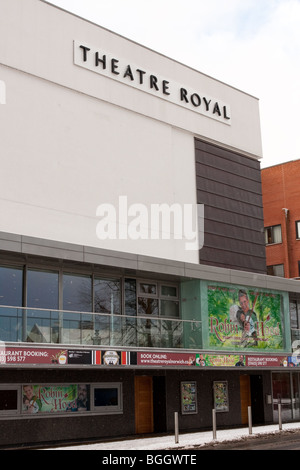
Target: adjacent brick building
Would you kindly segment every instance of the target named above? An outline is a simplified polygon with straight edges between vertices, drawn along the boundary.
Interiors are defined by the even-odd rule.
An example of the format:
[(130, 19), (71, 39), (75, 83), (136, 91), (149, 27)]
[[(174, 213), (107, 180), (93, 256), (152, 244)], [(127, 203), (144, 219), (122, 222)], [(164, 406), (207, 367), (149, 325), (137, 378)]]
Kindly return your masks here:
[(266, 168), (262, 170), (262, 184), (264, 219), (266, 247), (266, 257), (268, 274), (293, 278), (300, 277), (300, 160), (296, 160)]

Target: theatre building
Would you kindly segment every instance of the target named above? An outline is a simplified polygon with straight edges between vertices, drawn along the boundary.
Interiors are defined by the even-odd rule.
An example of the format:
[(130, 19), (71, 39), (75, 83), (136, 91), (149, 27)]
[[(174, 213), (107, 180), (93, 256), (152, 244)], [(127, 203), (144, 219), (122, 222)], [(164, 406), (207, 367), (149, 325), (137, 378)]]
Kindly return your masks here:
[(252, 96), (41, 0), (0, 0), (0, 123), (1, 129), (0, 246), (0, 447), (83, 441), (153, 433), (173, 433), (175, 411), (179, 414), (179, 431), (211, 429), (212, 409), (216, 409), (218, 428), (246, 425), (250, 405), (254, 425), (278, 421), (278, 403), (282, 404), (283, 420), (300, 419), (297, 329), (291, 330), (290, 310), (300, 312), (300, 283), (294, 280), (267, 275), (260, 166), (262, 154), (258, 99)]

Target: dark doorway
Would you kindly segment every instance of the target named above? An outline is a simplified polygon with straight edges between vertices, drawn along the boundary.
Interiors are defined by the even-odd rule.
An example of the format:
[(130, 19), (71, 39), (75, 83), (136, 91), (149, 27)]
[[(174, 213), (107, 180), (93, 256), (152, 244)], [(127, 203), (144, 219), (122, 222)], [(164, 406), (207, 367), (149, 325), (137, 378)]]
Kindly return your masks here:
[(251, 396), (252, 420), (253, 424), (264, 424), (264, 412), (263, 389), (263, 381), (261, 375), (251, 375), (250, 378)]
[(166, 432), (167, 428), (166, 421), (166, 384), (164, 376), (153, 376), (153, 412), (154, 428), (154, 432), (159, 433)]

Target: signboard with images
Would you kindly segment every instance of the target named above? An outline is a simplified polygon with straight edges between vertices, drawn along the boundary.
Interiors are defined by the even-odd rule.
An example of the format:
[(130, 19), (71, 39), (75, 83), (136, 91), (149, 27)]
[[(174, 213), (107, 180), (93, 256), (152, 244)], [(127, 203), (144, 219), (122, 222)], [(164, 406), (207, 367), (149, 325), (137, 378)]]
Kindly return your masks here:
[(33, 348), (32, 346), (26, 347), (12, 347), (8, 344), (2, 343), (0, 350), (0, 365), (15, 365), (20, 366), (29, 364), (66, 365), (68, 362), (68, 351), (64, 349), (40, 348)]
[(23, 386), (22, 408), (22, 412), (26, 414), (49, 413), (69, 412), (88, 411), (90, 410), (90, 386), (85, 384), (61, 385), (36, 385), (28, 384)]
[(228, 384), (227, 381), (216, 381), (213, 383), (214, 405), (214, 409), (218, 412), (228, 412), (229, 410), (228, 388)]
[(269, 292), (258, 289), (246, 289), (237, 287), (232, 285), (228, 286), (222, 285), (208, 284), (207, 289), (208, 319), (208, 348), (218, 350), (242, 350), (246, 349), (270, 351), (284, 351), (283, 321), (282, 316), (283, 303), (282, 294)]
[(192, 381), (190, 382), (181, 382), (181, 408), (182, 414), (196, 414), (197, 412), (197, 386), (196, 382)]

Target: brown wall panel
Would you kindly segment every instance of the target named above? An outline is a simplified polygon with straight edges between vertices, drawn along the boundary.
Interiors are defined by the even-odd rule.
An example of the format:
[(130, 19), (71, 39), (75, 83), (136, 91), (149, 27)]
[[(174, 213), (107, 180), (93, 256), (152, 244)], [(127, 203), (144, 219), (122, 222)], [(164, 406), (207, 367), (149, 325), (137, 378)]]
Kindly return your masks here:
[(261, 273), (266, 273), (266, 269), (263, 214), (260, 163), (253, 159), (196, 139), (195, 143), (197, 202), (204, 205), (204, 246), (200, 251), (200, 263), (204, 264)]

